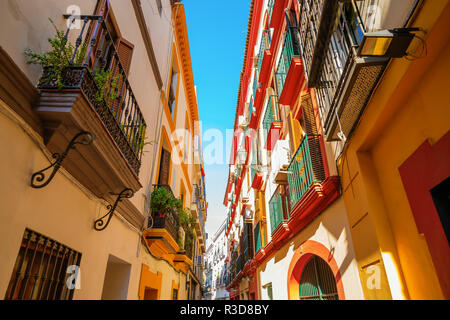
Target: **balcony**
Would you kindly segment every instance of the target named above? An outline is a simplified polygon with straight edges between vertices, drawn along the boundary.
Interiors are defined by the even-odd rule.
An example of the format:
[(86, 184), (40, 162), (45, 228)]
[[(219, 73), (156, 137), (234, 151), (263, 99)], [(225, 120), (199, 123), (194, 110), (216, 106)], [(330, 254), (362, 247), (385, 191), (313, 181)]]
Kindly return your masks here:
[(345, 139), (350, 134), (387, 64), (389, 58), (367, 57), (358, 57), (356, 53), (363, 35), (369, 28), (366, 14), (369, 6), (369, 0), (358, 1), (356, 6), (360, 9), (356, 11), (350, 2), (343, 2), (322, 0), (310, 5), (310, 1), (304, 0), (299, 0), (300, 8), (300, 41), (301, 53), (309, 88), (315, 87), (320, 110), (323, 116), (326, 135), (328, 141)]
[(311, 188), (316, 184), (319, 184), (323, 182), (325, 178), (322, 159), (320, 142), (321, 136), (319, 135), (305, 135), (302, 140), (299, 147), (294, 156), (288, 168), (288, 179), (290, 202), (291, 208), (294, 208), (308, 191)]
[(266, 143), (265, 146), (267, 150), (272, 150), (276, 142), (279, 138), (281, 129), (282, 129), (282, 125), (279, 107), (278, 102), (278, 95), (270, 95), (267, 102), (266, 112), (263, 118), (262, 125), (263, 130)]
[[(92, 133), (95, 138), (89, 146), (79, 146), (70, 153), (63, 163), (64, 168), (80, 182), (98, 197), (110, 201), (111, 194), (117, 194), (126, 188), (136, 191), (142, 187), (138, 177), (141, 164), (147, 126), (140, 108), (127, 77), (126, 70), (120, 60), (118, 51), (114, 44), (105, 23), (100, 16), (80, 16), (83, 20), (80, 35), (72, 35), (70, 29), (66, 30), (65, 38), (68, 44), (73, 38), (73, 56), (59, 73), (51, 66), (45, 67), (38, 86), (41, 94), (34, 109), (44, 125), (44, 141), (50, 152), (59, 153), (65, 149), (71, 139), (80, 132), (86, 131)], [(103, 82), (99, 81), (99, 76), (103, 76)], [(100, 50), (104, 45), (107, 50)]]
[(270, 49), (270, 45), (271, 41), (270, 36), (270, 30), (266, 29), (262, 31), (262, 33), (260, 45), (259, 52), (257, 60), (257, 66), (258, 70), (261, 70), (262, 65), (264, 56), (266, 50)]
[(262, 187), (263, 183), (263, 174), (261, 170), (261, 156), (257, 150), (256, 152), (256, 147), (254, 147), (252, 153), (252, 160), (250, 168), (250, 178), (251, 188), (258, 190)]
[[(285, 90), (285, 84), (291, 67), (295, 67), (299, 62), (300, 53), (300, 49), (299, 44), (297, 39), (298, 32), (296, 28), (292, 27), (288, 27), (285, 34), (285, 37), (279, 62), (277, 67), (276, 74), (276, 83), (278, 92), (280, 96), (286, 95)], [(303, 73), (303, 70), (300, 71)]]
[(273, 238), (275, 234), (278, 229), (287, 229), (287, 225), (286, 223), (289, 219), (289, 207), (286, 196), (282, 194), (282, 187), (278, 186), (269, 202), (270, 220), (271, 233)]
[[(148, 229), (143, 232), (143, 236), (152, 254), (171, 263), (177, 270), (181, 270), (186, 273), (193, 264), (193, 238), (188, 238), (188, 234), (184, 232), (180, 225), (177, 210), (173, 209), (163, 213), (159, 213), (153, 212), (148, 224)], [(154, 185), (154, 189), (161, 188), (167, 189), (173, 195), (171, 188), (167, 185)]]
[(194, 228), (201, 247), (203, 251), (206, 251), (206, 238), (204, 212), (206, 215), (206, 203), (204, 190), (204, 186), (201, 184), (194, 184), (193, 187), (192, 201), (191, 212), (195, 220)]

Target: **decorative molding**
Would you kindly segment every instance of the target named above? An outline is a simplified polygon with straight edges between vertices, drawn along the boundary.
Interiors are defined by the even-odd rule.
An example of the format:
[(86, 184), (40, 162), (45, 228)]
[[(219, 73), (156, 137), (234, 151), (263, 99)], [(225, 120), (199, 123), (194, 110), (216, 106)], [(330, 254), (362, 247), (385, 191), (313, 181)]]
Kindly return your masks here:
[(199, 120), (199, 116), (196, 91), (193, 75), (192, 64), (189, 45), (184, 5), (178, 4), (172, 7), (175, 26), (176, 46), (179, 54), (183, 78), (184, 85), (187, 95), (187, 99), (191, 116), (193, 121), (194, 122)]
[(4, 49), (0, 45), (0, 99), (4, 101), (12, 110), (22, 117), (31, 128), (41, 135), (43, 133), (40, 120), (33, 111), (33, 106), (38, 97), (39, 92), (36, 88)]

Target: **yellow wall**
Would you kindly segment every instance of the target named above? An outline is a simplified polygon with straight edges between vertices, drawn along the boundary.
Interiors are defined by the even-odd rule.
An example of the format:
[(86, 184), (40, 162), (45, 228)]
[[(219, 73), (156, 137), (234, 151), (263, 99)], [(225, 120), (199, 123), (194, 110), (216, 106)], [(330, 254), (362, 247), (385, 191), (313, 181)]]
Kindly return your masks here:
[[(131, 264), (128, 292), (128, 299), (138, 299), (143, 262), (149, 268), (149, 272), (162, 275), (160, 299), (172, 299), (172, 283), (179, 284), (179, 299), (185, 299), (185, 275), (175, 270), (170, 264), (149, 254), (141, 244), (140, 232), (116, 214), (104, 231), (98, 232), (93, 229), (94, 220), (107, 213), (106, 203), (92, 195), (62, 168), (48, 186), (42, 189), (34, 189), (30, 187), (31, 174), (48, 166), (52, 159), (40, 136), (31, 129), (0, 100), (0, 148), (2, 156), (0, 162), (0, 176), (3, 182), (0, 186), (0, 256), (2, 263), (0, 267), (0, 296), (4, 297), (11, 275), (25, 228), (29, 228), (53, 239), (81, 253), (81, 289), (75, 291), (74, 299), (101, 299), (104, 280), (109, 254)], [(37, 83), (42, 71), (41, 67), (26, 65), (24, 50), (29, 48), (38, 53), (42, 53), (49, 48), (48, 40), (55, 32), (48, 18), (52, 19), (59, 28), (65, 30), (66, 22), (62, 17), (69, 5), (80, 5), (82, 15), (93, 13), (96, 1), (90, 0), (43, 0), (37, 1), (11, 0), (2, 2), (0, 13), (0, 45), (29, 79), (33, 83)], [(145, 45), (131, 1), (111, 0), (111, 6), (122, 36), (135, 45), (128, 80), (148, 126), (147, 137), (156, 144), (145, 148), (139, 177), (143, 188), (130, 200), (144, 216), (150, 187), (153, 160), (159, 161), (156, 155), (160, 151), (157, 120), (163, 109), (163, 101), (159, 102), (162, 95), (155, 81)], [(164, 0), (161, 18), (155, 9), (157, 3), (142, 1), (144, 13), (148, 23), (158, 64), (165, 82), (168, 77), (165, 68), (170, 60), (168, 46), (173, 46), (173, 38), (170, 39), (170, 26), (166, 19), (172, 14), (169, 0)], [(185, 180), (186, 198), (190, 199), (191, 182)], [(181, 171), (177, 175), (177, 181), (184, 175)]]
[[(350, 139), (347, 150), (338, 163), (344, 190), (344, 195), (364, 291), (366, 298), (423, 299), (439, 299), (443, 297), (439, 283), (425, 239), (418, 232), (398, 170), (399, 166), (423, 143), (428, 140), (432, 145), (450, 129), (450, 78), (447, 73), (450, 68), (450, 6), (448, 1), (426, 1), (413, 26), (425, 28), (428, 53), (426, 57), (412, 62), (402, 59), (394, 59), (389, 65), (367, 107), (359, 125)], [(385, 267), (386, 273), (383, 277), (383, 285), (381, 291), (368, 289), (364, 280), (367, 276), (364, 271), (364, 267), (372, 263)], [(419, 46), (415, 41), (411, 48)]]

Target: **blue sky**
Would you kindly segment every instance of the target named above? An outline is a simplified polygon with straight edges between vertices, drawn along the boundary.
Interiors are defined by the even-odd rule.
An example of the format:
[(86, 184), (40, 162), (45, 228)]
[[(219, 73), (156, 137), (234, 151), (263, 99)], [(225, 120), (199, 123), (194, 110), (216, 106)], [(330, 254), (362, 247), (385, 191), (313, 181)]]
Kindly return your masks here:
[[(184, 0), (189, 40), (194, 77), (197, 90), (200, 118), (204, 132), (209, 129), (218, 129), (222, 131), (225, 138), (225, 129), (233, 129), (240, 73), (242, 68), (250, 4), (250, 0)], [(226, 209), (223, 204), (224, 195), (228, 173), (228, 157), (222, 165), (205, 165), (207, 200), (209, 204), (206, 230), (211, 238), (226, 217)], [(203, 141), (203, 150), (205, 150), (212, 141)], [(228, 155), (231, 146), (227, 145), (224, 154)]]

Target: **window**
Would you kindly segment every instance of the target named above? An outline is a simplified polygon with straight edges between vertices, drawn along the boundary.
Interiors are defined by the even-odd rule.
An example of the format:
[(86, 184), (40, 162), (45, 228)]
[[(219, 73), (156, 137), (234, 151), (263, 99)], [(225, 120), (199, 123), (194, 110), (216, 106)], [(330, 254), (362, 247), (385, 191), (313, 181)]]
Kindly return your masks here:
[(170, 167), (171, 156), (170, 152), (169, 152), (163, 148), (162, 148), (160, 161), (160, 165), (158, 183), (160, 185), (168, 185), (169, 181), (169, 177)]
[(48, 237), (26, 228), (5, 297), (6, 300), (72, 300), (81, 259), (82, 254)]
[(156, 0), (156, 1), (157, 6), (158, 10), (160, 16), (162, 12), (162, 0)]
[(335, 278), (331, 269), (325, 261), (317, 256), (313, 256), (306, 264), (302, 272), (299, 287), (299, 295), (301, 300), (338, 300), (338, 296)]
[(172, 296), (172, 300), (178, 300), (178, 291), (177, 289), (173, 289)]
[(178, 74), (174, 66), (172, 69), (171, 75), (171, 79), (169, 91), (168, 103), (169, 109), (173, 118), (174, 115), (174, 113), (176, 98), (176, 94), (177, 86)]
[(273, 300), (273, 296), (272, 283), (269, 283), (262, 287), (266, 290), (266, 293), (269, 300)]
[[(117, 92), (116, 98), (109, 101), (113, 113), (117, 119), (121, 119), (123, 110), (125, 107), (125, 99), (128, 94), (124, 78), (129, 74), (134, 48), (133, 44), (120, 36), (120, 31), (114, 18), (114, 15), (110, 6), (109, 0), (98, 0), (95, 15), (102, 15), (104, 22), (98, 30), (96, 38), (96, 43), (89, 58), (89, 67), (95, 72), (100, 72), (108, 70), (113, 74), (116, 82), (115, 87)], [(89, 28), (88, 33), (90, 35), (86, 39), (94, 37), (96, 23), (92, 23)], [(104, 85), (109, 87), (112, 83), (111, 79)], [(125, 114), (130, 111), (126, 110)]]
[(189, 121), (187, 113), (186, 114), (185, 128), (184, 147), (184, 161), (187, 165), (189, 158), (189, 152), (190, 138), (189, 125)]
[(433, 188), (430, 192), (437, 211), (449, 245), (450, 245), (450, 177), (449, 177), (437, 186)]
[(158, 300), (158, 290), (153, 288), (147, 287), (146, 286), (144, 296), (144, 300)]
[(184, 191), (181, 191), (180, 198), (180, 200), (184, 208)]

